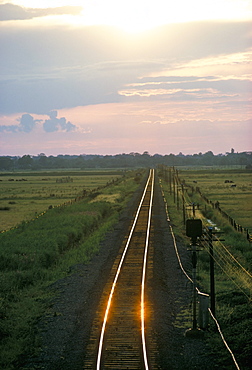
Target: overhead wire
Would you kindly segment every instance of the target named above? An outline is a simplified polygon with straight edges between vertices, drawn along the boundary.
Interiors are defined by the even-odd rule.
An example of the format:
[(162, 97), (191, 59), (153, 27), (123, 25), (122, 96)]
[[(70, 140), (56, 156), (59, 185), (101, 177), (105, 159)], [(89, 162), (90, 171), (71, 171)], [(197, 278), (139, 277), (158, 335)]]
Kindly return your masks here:
[[(214, 256), (211, 257), (215, 260), (214, 261), (220, 268), (225, 274), (239, 290), (248, 298), (249, 301), (250, 299), (250, 298), (247, 294), (242, 288), (231, 275), (232, 274), (229, 274), (225, 268), (226, 267), (224, 267), (220, 264), (218, 259)], [(210, 255), (209, 251), (206, 250), (209, 255)]]
[[(236, 262), (243, 271), (251, 278), (252, 278), (252, 276), (249, 271), (247, 271), (244, 267), (233, 255), (221, 241), (216, 235), (215, 238), (219, 245), (227, 252), (230, 257), (231, 258), (232, 258), (234, 262)], [(203, 220), (203, 223), (205, 227), (207, 227), (207, 223)]]
[[(219, 262), (216, 258), (214, 259), (217, 264), (227, 276), (238, 288), (242, 293), (244, 293), (247, 298), (250, 299), (246, 292), (242, 288), (234, 279), (227, 270), (232, 270), (234, 275), (238, 281), (242, 280), (242, 284), (246, 283), (245, 284), (250, 291), (251, 289), (251, 283), (248, 279), (252, 278), (252, 276), (232, 254), (219, 239), (220, 238), (215, 237), (219, 243), (215, 247), (214, 251), (222, 262), (225, 267), (222, 267)], [(201, 244), (205, 247), (206, 251), (208, 251), (208, 244), (206, 245), (206, 241), (201, 240)], [(201, 217), (203, 225), (206, 229), (208, 226), (203, 217)], [(189, 208), (189, 203), (187, 206), (188, 211), (187, 214), (189, 217), (193, 217)], [(235, 262), (237, 266), (234, 265)], [(227, 264), (227, 266), (224, 265)]]
[(229, 251), (225, 246), (219, 239), (218, 241), (222, 247), (222, 248), (226, 250), (226, 251), (230, 256), (241, 268), (251, 279), (252, 277), (252, 276), (239, 262)]
[[(245, 274), (247, 271), (235, 258), (226, 248), (227, 247), (223, 248), (224, 244), (222, 243), (216, 238), (219, 243), (215, 246), (213, 255), (211, 255), (215, 262), (220, 268), (224, 273), (248, 299), (250, 299), (247, 293), (243, 290), (244, 284), (247, 290), (251, 291), (252, 287), (251, 280), (250, 281), (251, 276), (249, 273)], [(210, 255), (209, 246), (207, 240), (201, 239), (201, 244), (204, 248), (206, 252)], [(237, 265), (234, 264), (236, 261)], [(227, 254), (226, 251), (230, 253)], [(240, 282), (241, 284), (237, 283)]]

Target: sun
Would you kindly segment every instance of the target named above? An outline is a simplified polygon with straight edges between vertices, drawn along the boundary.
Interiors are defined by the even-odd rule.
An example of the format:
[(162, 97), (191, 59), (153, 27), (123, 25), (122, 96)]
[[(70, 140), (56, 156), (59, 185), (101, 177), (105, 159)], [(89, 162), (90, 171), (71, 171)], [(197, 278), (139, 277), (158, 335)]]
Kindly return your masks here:
[(116, 0), (109, 0), (105, 1), (97, 0), (94, 0), (87, 2), (86, 7), (83, 11), (83, 16), (87, 24), (97, 24), (113, 26), (120, 28), (130, 33), (140, 32), (154, 27), (159, 25), (159, 19), (157, 17), (153, 17), (152, 9), (153, 7), (153, 1), (145, 0), (147, 1), (139, 0), (128, 0), (124, 2)]
[[(128, 0), (124, 2), (121, 2), (117, 0), (109, 0), (105, 1), (97, 0), (87, 1), (87, 2), (82, 14), (84, 23), (88, 25), (92, 25), (96, 24), (114, 26), (123, 30), (129, 33), (137, 33), (151, 29), (165, 24), (181, 22), (190, 19), (190, 17), (188, 18), (189, 9), (187, 1), (184, 0), (177, 0), (175, 4), (169, 0)], [(186, 18), (181, 12), (181, 1), (184, 5), (183, 9), (188, 8), (185, 12)], [(193, 14), (191, 9), (191, 18), (195, 12)]]
[[(221, 2), (218, 0), (175, 0), (128, 0), (123, 2), (116, 0), (86, 0), (85, 6), (83, 10), (83, 18), (87, 24), (104, 24), (118, 27), (130, 33), (134, 33), (143, 31), (167, 24), (211, 20), (229, 20), (240, 19), (248, 16), (247, 2), (244, 0), (222, 0)], [(251, 8), (249, 13), (251, 17)], [(236, 6), (239, 2), (239, 7)]]

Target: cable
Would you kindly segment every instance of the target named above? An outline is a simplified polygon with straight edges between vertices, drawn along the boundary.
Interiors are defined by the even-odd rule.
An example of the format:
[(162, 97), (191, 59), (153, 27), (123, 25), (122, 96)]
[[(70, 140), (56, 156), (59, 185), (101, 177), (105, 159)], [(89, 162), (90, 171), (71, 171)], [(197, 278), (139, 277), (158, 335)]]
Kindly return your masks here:
[[(241, 276), (241, 271), (238, 264), (238, 266), (237, 266), (233, 264), (233, 261), (229, 255), (225, 254), (225, 251), (220, 248), (215, 248), (214, 251), (214, 256), (211, 255), (215, 262), (225, 274), (248, 299), (249, 300), (250, 299), (246, 292), (242, 289), (242, 286), (237, 283), (236, 280), (238, 281), (242, 282), (243, 286), (245, 284), (246, 288), (250, 291), (250, 281), (248, 281), (248, 276), (243, 274), (242, 279)], [(202, 240), (201, 244), (209, 255), (210, 255), (209, 247), (206, 240)], [(233, 270), (231, 275), (229, 270)], [(234, 276), (236, 279), (235, 281)], [(217, 256), (218, 258), (215, 257)]]
[(220, 325), (219, 324), (217, 320), (212, 313), (211, 309), (209, 307), (208, 310), (213, 320), (214, 320), (220, 334), (223, 342), (231, 355), (237, 369), (240, 370), (240, 368), (235, 358), (235, 357), (227, 343), (221, 331)]
[(219, 239), (218, 241), (220, 244), (226, 251), (230, 256), (242, 269), (251, 279), (252, 277), (252, 276), (239, 262), (229, 251), (225, 246)]
[[(217, 240), (220, 245), (229, 255), (240, 267), (251, 279), (252, 277), (252, 276), (249, 271), (246, 270), (241, 264), (232, 254), (221, 241), (217, 236), (216, 238)], [(207, 227), (207, 225), (204, 221), (204, 226)]]
[[(224, 269), (226, 268), (220, 265), (219, 260), (217, 260), (214, 256), (213, 258), (215, 262), (227, 276), (233, 283), (248, 299), (249, 301), (250, 297), (245, 293), (247, 292), (244, 292), (240, 285), (237, 284), (237, 283), (229, 273), (228, 275), (228, 272)], [(208, 250), (207, 252), (209, 253)]]

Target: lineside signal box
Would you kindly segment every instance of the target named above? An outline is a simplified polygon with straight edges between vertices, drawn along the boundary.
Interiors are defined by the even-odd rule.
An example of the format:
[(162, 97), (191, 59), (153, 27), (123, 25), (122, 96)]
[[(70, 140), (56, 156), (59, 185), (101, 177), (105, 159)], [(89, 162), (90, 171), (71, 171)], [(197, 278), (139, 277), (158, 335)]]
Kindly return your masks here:
[(193, 238), (196, 238), (201, 236), (202, 234), (202, 223), (201, 219), (189, 219), (187, 220), (186, 221), (186, 236)]

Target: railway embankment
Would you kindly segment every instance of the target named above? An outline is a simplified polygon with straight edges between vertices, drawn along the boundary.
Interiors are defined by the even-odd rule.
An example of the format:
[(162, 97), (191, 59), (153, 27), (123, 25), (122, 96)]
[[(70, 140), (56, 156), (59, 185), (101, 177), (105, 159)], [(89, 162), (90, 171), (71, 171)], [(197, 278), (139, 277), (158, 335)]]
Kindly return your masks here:
[[(42, 318), (39, 324), (39, 331), (41, 335), (41, 350), (38, 356), (32, 358), (26, 363), (25, 368), (41, 368), (50, 370), (61, 369), (83, 369), (86, 347), (89, 341), (92, 323), (98, 303), (114, 261), (130, 224), (141, 193), (139, 189), (126, 208), (121, 214), (119, 221), (115, 226), (106, 236), (101, 244), (100, 249), (92, 258), (89, 263), (84, 264), (80, 263), (72, 267), (68, 276), (54, 283), (51, 287), (55, 295), (52, 300), (48, 315)], [(189, 370), (202, 368), (210, 370), (216, 368), (213, 361), (208, 354), (209, 350), (206, 341), (202, 338), (187, 338), (184, 333), (192, 324), (191, 306), (192, 294), (192, 288), (181, 271), (173, 245), (173, 240), (169, 227), (163, 198), (160, 187), (156, 180), (154, 199), (152, 223), (152, 242), (154, 246), (153, 265), (153, 274), (149, 282), (147, 293), (153, 303), (154, 314), (151, 323), (152, 334), (156, 339), (158, 351), (156, 355), (156, 369), (185, 369)], [(191, 266), (191, 258), (183, 242), (178, 240), (177, 244), (183, 265), (190, 270)]]

